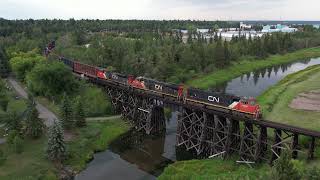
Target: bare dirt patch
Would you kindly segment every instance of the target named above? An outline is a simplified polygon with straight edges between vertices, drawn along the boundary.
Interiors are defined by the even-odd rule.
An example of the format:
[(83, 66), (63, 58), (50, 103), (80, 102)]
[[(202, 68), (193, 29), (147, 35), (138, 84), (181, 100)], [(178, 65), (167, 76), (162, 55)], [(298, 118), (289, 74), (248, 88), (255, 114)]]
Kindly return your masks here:
[(316, 90), (318, 91), (311, 91), (306, 93), (302, 93), (298, 95), (295, 99), (293, 99), (289, 106), (290, 108), (297, 109), (315, 111), (320, 111), (320, 90)]
[(64, 140), (67, 142), (69, 142), (73, 140), (77, 137), (78, 134), (74, 132), (70, 131), (72, 130), (67, 130), (65, 131), (64, 132)]

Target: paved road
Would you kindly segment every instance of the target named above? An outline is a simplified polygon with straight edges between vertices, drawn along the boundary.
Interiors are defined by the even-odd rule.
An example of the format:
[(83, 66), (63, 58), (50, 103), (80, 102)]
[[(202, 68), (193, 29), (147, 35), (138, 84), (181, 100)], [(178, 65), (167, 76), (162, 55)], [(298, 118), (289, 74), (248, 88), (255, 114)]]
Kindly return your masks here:
[[(40, 103), (36, 102), (36, 109), (38, 110), (39, 114), (39, 118), (43, 119), (45, 124), (49, 127), (50, 126), (52, 125), (55, 119), (58, 119), (57, 116)], [(26, 99), (28, 98), (28, 95), (26, 91), (18, 84), (16, 80), (10, 77), (8, 80), (11, 85), (19, 95)]]

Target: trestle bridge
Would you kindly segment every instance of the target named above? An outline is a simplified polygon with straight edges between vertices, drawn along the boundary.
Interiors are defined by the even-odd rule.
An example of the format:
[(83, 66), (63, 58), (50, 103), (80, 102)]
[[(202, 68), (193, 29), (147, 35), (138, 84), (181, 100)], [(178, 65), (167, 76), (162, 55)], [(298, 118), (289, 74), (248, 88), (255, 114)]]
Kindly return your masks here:
[[(279, 123), (263, 120), (254, 120), (247, 117), (241, 117), (227, 113), (227, 111), (218, 107), (205, 105), (200, 102), (187, 101), (183, 102), (174, 97), (149, 90), (130, 87), (111, 81), (95, 78), (86, 77), (87, 80), (103, 88), (107, 93), (111, 100), (115, 111), (121, 113), (123, 117), (132, 122), (137, 130), (143, 131), (147, 134), (156, 134), (164, 130), (166, 126), (164, 112), (164, 103), (179, 108), (177, 136), (176, 146), (183, 147), (187, 150), (194, 152), (200, 156), (210, 157), (221, 156), (225, 158), (237, 153), (241, 159), (237, 162), (251, 163), (264, 161), (271, 163), (280, 156), (282, 151), (289, 150), (292, 154), (292, 158), (298, 158), (298, 155), (308, 159), (313, 159), (316, 145), (316, 141), (320, 136), (320, 132)], [(76, 74), (80, 79), (81, 75)]]

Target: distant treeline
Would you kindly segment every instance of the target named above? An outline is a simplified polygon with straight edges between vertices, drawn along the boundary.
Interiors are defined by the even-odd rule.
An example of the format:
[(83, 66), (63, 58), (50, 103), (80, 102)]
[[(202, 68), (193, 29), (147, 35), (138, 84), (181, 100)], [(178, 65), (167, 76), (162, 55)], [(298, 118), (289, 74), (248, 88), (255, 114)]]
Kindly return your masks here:
[[(38, 49), (38, 53), (42, 53), (44, 46), (54, 39), (57, 46), (55, 50), (55, 54), (60, 54), (70, 58), (74, 58), (87, 63), (123, 73), (146, 76), (162, 80), (174, 82), (183, 82), (202, 73), (208, 73), (227, 66), (241, 60), (255, 60), (262, 59), (272, 54), (282, 54), (304, 48), (312, 47), (320, 45), (320, 31), (310, 26), (301, 26), (302, 31), (290, 34), (282, 33), (267, 34), (262, 37), (253, 38), (239, 37), (234, 38), (229, 42), (222, 39), (217, 32), (217, 28), (228, 27), (235, 27), (239, 26), (238, 22), (208, 21), (153, 21), (131, 20), (23, 20), (11, 21), (0, 19), (0, 46), (5, 47), (6, 57), (12, 57), (12, 54), (20, 51), (27, 52), (34, 49)], [(209, 39), (205, 39), (203, 35), (197, 33), (196, 28), (211, 28), (210, 32), (213, 36)], [(185, 28), (189, 30), (187, 37), (183, 37), (182, 33), (178, 31), (172, 31), (172, 29), (183, 29)]]

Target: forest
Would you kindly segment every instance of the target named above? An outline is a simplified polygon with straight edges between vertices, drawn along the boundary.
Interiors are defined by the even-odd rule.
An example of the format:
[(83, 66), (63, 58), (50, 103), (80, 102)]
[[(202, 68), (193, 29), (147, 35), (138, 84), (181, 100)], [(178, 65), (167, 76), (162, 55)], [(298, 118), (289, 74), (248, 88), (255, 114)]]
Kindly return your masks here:
[[(86, 63), (96, 65), (114, 71), (141, 76), (145, 76), (161, 80), (173, 82), (177, 83), (184, 82), (200, 74), (205, 74), (227, 66), (238, 61), (245, 59), (254, 60), (263, 59), (272, 54), (283, 54), (304, 48), (312, 47), (320, 45), (320, 31), (307, 25), (302, 26), (303, 30), (292, 34), (284, 33), (276, 33), (264, 35), (260, 38), (254, 38), (236, 37), (229, 41), (224, 41), (217, 32), (217, 28), (228, 28), (240, 26), (238, 22), (206, 21), (176, 21), (98, 20), (21, 20), (11, 21), (0, 18), (0, 46), (6, 51), (6, 56), (10, 58), (17, 52), (27, 52), (33, 50), (40, 54), (42, 53), (44, 48), (50, 41), (55, 40), (56, 44), (55, 54), (75, 59)], [(212, 38), (206, 39), (195, 30), (198, 28), (209, 28)], [(188, 29), (187, 41), (183, 42), (183, 35), (180, 29)], [(50, 58), (57, 58), (57, 56), (53, 56)]]

